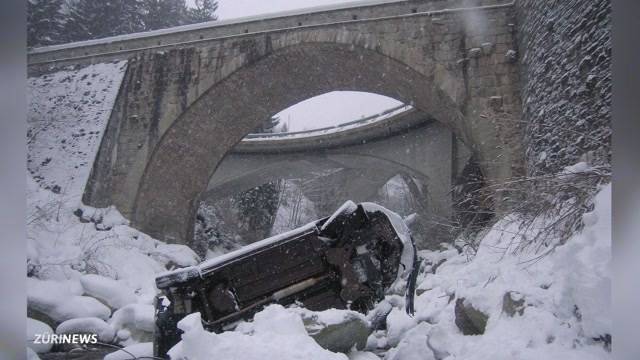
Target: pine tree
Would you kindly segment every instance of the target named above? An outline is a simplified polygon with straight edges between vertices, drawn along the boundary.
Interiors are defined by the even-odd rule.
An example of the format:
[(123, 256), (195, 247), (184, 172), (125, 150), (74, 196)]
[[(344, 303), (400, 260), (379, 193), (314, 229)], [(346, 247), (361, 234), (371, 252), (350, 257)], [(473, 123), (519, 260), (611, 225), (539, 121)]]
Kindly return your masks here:
[(189, 21), (192, 23), (198, 23), (210, 21), (217, 20), (215, 13), (218, 7), (217, 1), (213, 0), (195, 0), (195, 7), (188, 10)]
[(236, 202), (241, 217), (248, 231), (258, 236), (258, 238), (263, 238), (269, 236), (275, 217), (278, 207), (278, 202), (279, 194), (278, 187), (276, 182), (269, 182), (234, 196), (234, 202)]
[(143, 18), (145, 30), (153, 30), (160, 29), (182, 25), (189, 23), (188, 16), (188, 11), (185, 0), (142, 0)]
[(64, 24), (64, 15), (61, 10), (64, 3), (64, 0), (27, 0), (27, 46), (32, 47), (42, 46), (65, 42), (65, 39), (62, 37)]
[(65, 28), (65, 32), (70, 41), (77, 41), (100, 38), (142, 31), (144, 27), (142, 16), (142, 5), (140, 0), (76, 0), (69, 3), (68, 19)]
[(275, 116), (274, 116), (264, 120), (253, 132), (254, 133), (274, 133), (277, 127), (280, 123), (280, 118)]

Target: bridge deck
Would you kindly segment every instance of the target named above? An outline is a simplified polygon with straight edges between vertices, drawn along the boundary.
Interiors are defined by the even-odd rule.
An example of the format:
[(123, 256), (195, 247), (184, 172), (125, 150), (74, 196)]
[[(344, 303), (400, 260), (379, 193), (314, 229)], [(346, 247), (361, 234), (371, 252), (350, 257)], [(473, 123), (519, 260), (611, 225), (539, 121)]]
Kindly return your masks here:
[(480, 9), (487, 10), (513, 5), (513, 3), (497, 0), (434, 0), (430, 1), (400, 0), (366, 0), (339, 5), (316, 7), (258, 16), (188, 25), (146, 32), (136, 33), (91, 40), (31, 49), (28, 53), (28, 63), (33, 65), (47, 63), (83, 59), (102, 56), (124, 55), (140, 51), (166, 48), (215, 40), (255, 35), (265, 33), (369, 21), (377, 21), (402, 17), (425, 16), (433, 16), (439, 13), (476, 10)]

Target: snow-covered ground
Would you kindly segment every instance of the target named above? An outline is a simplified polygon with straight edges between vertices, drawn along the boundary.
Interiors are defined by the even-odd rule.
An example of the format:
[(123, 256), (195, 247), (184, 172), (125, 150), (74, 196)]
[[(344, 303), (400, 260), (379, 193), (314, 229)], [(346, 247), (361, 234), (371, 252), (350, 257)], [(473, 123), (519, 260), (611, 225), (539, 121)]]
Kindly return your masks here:
[[(507, 216), (482, 234), (477, 253), (472, 254), (447, 247), (440, 251), (420, 251), (421, 268), (415, 302), (415, 316), (404, 313), (404, 296), (390, 293), (376, 309), (390, 311), (386, 319), (386, 329), (372, 331), (363, 349), (344, 353), (332, 352), (321, 347), (310, 335), (306, 322), (310, 316), (324, 325), (337, 323), (351, 316), (349, 311), (339, 310), (313, 314), (296, 307), (268, 306), (248, 322), (242, 323), (233, 331), (213, 335), (203, 329), (197, 313), (187, 316), (179, 325), (184, 332), (182, 341), (170, 351), (173, 359), (316, 359), (386, 359), (390, 360), (439, 359), (610, 359), (605, 343), (610, 342), (611, 185), (604, 185), (595, 198), (593, 210), (583, 216), (584, 228), (543, 258), (532, 250), (514, 251), (520, 242), (532, 237), (538, 229), (521, 230), (522, 221), (515, 215)], [(29, 142), (30, 173), (27, 177), (28, 269), (27, 289), (29, 312), (27, 335), (29, 339), (42, 332), (71, 333), (96, 333), (102, 341), (125, 346), (125, 350), (137, 356), (151, 356), (151, 335), (153, 328), (153, 298), (157, 291), (153, 280), (158, 273), (174, 268), (195, 265), (200, 259), (186, 246), (166, 244), (132, 228), (114, 207), (95, 209), (81, 203), (81, 196), (121, 79), (124, 63), (98, 65), (30, 79)], [(30, 358), (37, 358), (36, 352), (48, 352), (51, 347), (30, 343)], [(127, 352), (121, 351), (108, 355), (107, 360), (131, 358)], [(461, 330), (470, 324), (476, 329), (476, 335), (465, 335)], [(371, 323), (373, 317), (362, 320)]]
[[(118, 62), (68, 70), (29, 79), (27, 206), (27, 296), (30, 318), (26, 336), (33, 341), (35, 333), (54, 331), (59, 334), (92, 332), (98, 334), (101, 341), (126, 345), (149, 340), (153, 327), (153, 299), (157, 291), (154, 280), (157, 273), (173, 268), (198, 264), (199, 258), (188, 247), (160, 242), (128, 226), (129, 222), (113, 207), (97, 209), (82, 204), (81, 198), (127, 64)], [(39, 353), (51, 348), (32, 344), (32, 349)]]
[[(225, 359), (257, 359), (274, 356), (279, 359), (377, 359), (381, 357), (391, 360), (436, 359), (532, 359), (608, 359), (612, 356), (606, 349), (604, 340), (611, 331), (611, 280), (610, 276), (611, 244), (611, 185), (605, 185), (596, 197), (594, 210), (584, 215), (585, 228), (550, 254), (535, 261), (536, 253), (514, 253), (515, 246), (532, 234), (519, 232), (519, 218), (510, 216), (497, 223), (482, 236), (478, 252), (472, 257), (451, 247), (441, 251), (421, 251), (422, 270), (419, 276), (415, 316), (411, 317), (404, 312), (404, 299), (397, 295), (388, 295), (385, 301), (393, 307), (386, 320), (387, 329), (375, 331), (370, 335), (365, 349), (347, 354), (329, 353), (312, 341), (303, 325), (299, 309), (272, 305), (257, 314), (252, 322), (241, 324), (235, 331), (218, 334), (209, 333), (202, 329), (198, 314), (192, 314), (178, 325), (185, 333), (182, 341), (171, 351), (172, 359), (209, 359), (215, 354), (223, 354)], [(483, 334), (465, 336), (456, 323), (463, 306), (469, 306), (485, 314), (487, 319)]]

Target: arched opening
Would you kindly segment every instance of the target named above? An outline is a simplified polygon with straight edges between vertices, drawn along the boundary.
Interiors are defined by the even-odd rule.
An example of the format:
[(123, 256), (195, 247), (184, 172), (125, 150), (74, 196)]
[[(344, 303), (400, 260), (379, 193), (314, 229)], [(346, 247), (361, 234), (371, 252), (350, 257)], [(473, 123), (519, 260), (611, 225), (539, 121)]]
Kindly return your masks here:
[(430, 118), (445, 124), (460, 139), (469, 143), (468, 137), (462, 129), (463, 118), (456, 103), (439, 88), (432, 75), (419, 73), (403, 63), (375, 51), (348, 45), (329, 43), (307, 43), (281, 49), (243, 67), (209, 89), (182, 114), (165, 133), (155, 149), (147, 166), (138, 191), (134, 209), (134, 222), (138, 227), (154, 236), (168, 241), (185, 243), (192, 237), (197, 201), (201, 192), (206, 190), (209, 179), (229, 151), (264, 120), (295, 104), (318, 95), (333, 91), (361, 91), (387, 96), (414, 107)]
[[(214, 257), (267, 237), (282, 233), (329, 215), (346, 200), (378, 203), (406, 218), (419, 248), (434, 248), (450, 237), (444, 225), (450, 223), (451, 198), (449, 177), (457, 175), (453, 168), (455, 145), (451, 132), (424, 114), (394, 99), (364, 92), (334, 91), (305, 100), (266, 119), (227, 153), (212, 176), (205, 192), (201, 193), (196, 205), (193, 246), (208, 257)], [(431, 164), (421, 164), (412, 152), (424, 153), (450, 165), (435, 167)]]

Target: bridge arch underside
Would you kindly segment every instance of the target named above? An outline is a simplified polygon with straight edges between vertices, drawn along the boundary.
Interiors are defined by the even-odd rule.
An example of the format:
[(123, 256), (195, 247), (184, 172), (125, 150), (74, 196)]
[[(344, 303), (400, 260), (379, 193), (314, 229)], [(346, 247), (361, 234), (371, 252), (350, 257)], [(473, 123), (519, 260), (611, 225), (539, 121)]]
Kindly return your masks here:
[(455, 69), (447, 70), (434, 63), (418, 72), (404, 63), (375, 51), (352, 45), (329, 43), (304, 43), (275, 50), (253, 60), (207, 90), (182, 113), (163, 135), (151, 156), (139, 185), (132, 218), (135, 226), (155, 237), (171, 242), (187, 243), (191, 239), (197, 200), (225, 155), (247, 134), (257, 127), (260, 122), (284, 109), (309, 98), (335, 90), (370, 92), (387, 96), (409, 104), (449, 127), (455, 135), (467, 144), (481, 161), (492, 166), (482, 168), (489, 179), (509, 172), (510, 164), (498, 165), (487, 160), (494, 157), (497, 137), (493, 125), (474, 122), (473, 128), (466, 125), (468, 119), (463, 114), (466, 105), (456, 103), (441, 87), (456, 87), (452, 82), (464, 82)]
[[(412, 199), (410, 206), (419, 219), (420, 231), (416, 238), (420, 247), (433, 247), (448, 239), (436, 224), (446, 223), (451, 207), (449, 193), (442, 193), (450, 178), (448, 173), (442, 176), (448, 178), (433, 181), (421, 171), (375, 155), (348, 154), (337, 149), (303, 154), (267, 154), (263, 155), (231, 154), (225, 158), (211, 180), (207, 190), (201, 194), (199, 201), (203, 204), (214, 204), (222, 200), (265, 184), (285, 180), (296, 182), (303, 196), (312, 202), (317, 217), (327, 216), (348, 199), (358, 202), (369, 201), (379, 201), (381, 192), (386, 184), (395, 177), (400, 176), (410, 191), (402, 196)], [(400, 209), (391, 209), (402, 214)]]

